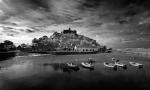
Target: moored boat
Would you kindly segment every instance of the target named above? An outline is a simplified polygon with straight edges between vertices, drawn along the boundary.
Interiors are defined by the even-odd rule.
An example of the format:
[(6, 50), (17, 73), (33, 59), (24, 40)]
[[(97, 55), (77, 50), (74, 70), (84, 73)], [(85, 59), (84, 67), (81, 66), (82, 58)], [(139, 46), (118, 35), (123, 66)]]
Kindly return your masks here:
[(115, 68), (113, 69), (117, 68), (117, 65), (116, 65), (112, 63), (110, 63), (104, 62), (104, 66), (108, 67), (109, 68)]
[(91, 69), (95, 67), (90, 63), (86, 62), (81, 62), (82, 67), (88, 68), (92, 68)]
[(130, 65), (141, 68), (143, 67), (143, 64), (135, 62), (129, 62)]
[(112, 58), (112, 61), (115, 62), (119, 62), (119, 59), (115, 58)]
[(88, 58), (88, 61), (86, 62), (91, 63), (97, 62), (92, 58)]
[(126, 64), (118, 62), (115, 62), (115, 65), (121, 67), (126, 68), (128, 66)]
[(126, 66), (127, 65), (119, 62), (115, 62), (115, 65), (122, 67)]
[(73, 63), (66, 63), (67, 67), (65, 68), (69, 68), (75, 70), (73, 71), (78, 71), (80, 69), (79, 66)]
[(73, 67), (71, 68), (79, 67), (75, 64), (71, 63), (67, 63), (65, 64), (69, 67)]

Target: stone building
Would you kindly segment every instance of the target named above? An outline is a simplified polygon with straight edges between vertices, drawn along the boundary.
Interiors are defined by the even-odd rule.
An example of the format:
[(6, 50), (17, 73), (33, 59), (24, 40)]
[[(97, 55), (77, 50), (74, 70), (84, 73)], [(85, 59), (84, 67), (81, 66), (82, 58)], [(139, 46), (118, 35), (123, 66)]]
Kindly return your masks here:
[(71, 28), (67, 29), (69, 30), (63, 30), (62, 33), (65, 34), (77, 34), (77, 31), (75, 30), (71, 30)]
[(75, 51), (86, 52), (93, 52), (98, 51), (102, 52), (103, 50), (103, 46), (95, 47), (97, 46), (75, 46), (74, 49)]

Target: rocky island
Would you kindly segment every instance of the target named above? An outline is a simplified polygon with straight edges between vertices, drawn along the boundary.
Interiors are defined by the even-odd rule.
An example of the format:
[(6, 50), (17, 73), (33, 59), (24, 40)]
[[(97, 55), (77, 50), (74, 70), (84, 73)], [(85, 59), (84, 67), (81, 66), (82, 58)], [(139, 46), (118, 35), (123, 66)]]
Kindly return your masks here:
[(55, 32), (49, 37), (48, 36), (44, 36), (37, 39), (38, 38), (34, 38), (32, 41), (32, 45), (21, 44), (18, 48), (19, 50), (24, 51), (35, 53), (42, 53), (59, 54), (66, 54), (64, 55), (69, 54), (89, 54), (101, 52), (105, 52), (106, 50), (106, 46), (103, 46), (96, 42), (96, 40), (90, 38), (82, 35), (79, 35), (76, 30), (71, 30), (71, 28), (70, 28), (66, 30), (63, 30), (61, 33)]

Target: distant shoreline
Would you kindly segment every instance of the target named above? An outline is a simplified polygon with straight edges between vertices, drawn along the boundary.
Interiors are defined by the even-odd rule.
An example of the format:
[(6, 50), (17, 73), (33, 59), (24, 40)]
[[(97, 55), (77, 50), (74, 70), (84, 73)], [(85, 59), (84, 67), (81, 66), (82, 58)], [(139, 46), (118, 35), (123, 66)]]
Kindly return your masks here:
[(32, 51), (34, 52), (27, 52), (30, 53), (35, 53), (44, 54), (48, 54), (61, 55), (72, 55), (85, 54), (92, 54), (101, 53), (97, 51), (48, 51), (42, 52), (38, 52)]
[(127, 51), (124, 53), (132, 54), (144, 57), (150, 57), (150, 52), (137, 52)]

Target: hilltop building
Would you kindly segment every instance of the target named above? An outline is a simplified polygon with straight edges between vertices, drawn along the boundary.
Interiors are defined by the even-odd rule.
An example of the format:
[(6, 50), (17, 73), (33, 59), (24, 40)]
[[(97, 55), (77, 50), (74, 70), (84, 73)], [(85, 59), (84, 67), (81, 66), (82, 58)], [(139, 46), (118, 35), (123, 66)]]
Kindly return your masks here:
[(65, 34), (77, 34), (77, 31), (75, 30), (71, 30), (71, 28), (67, 29), (69, 30), (64, 30), (60, 33)]

